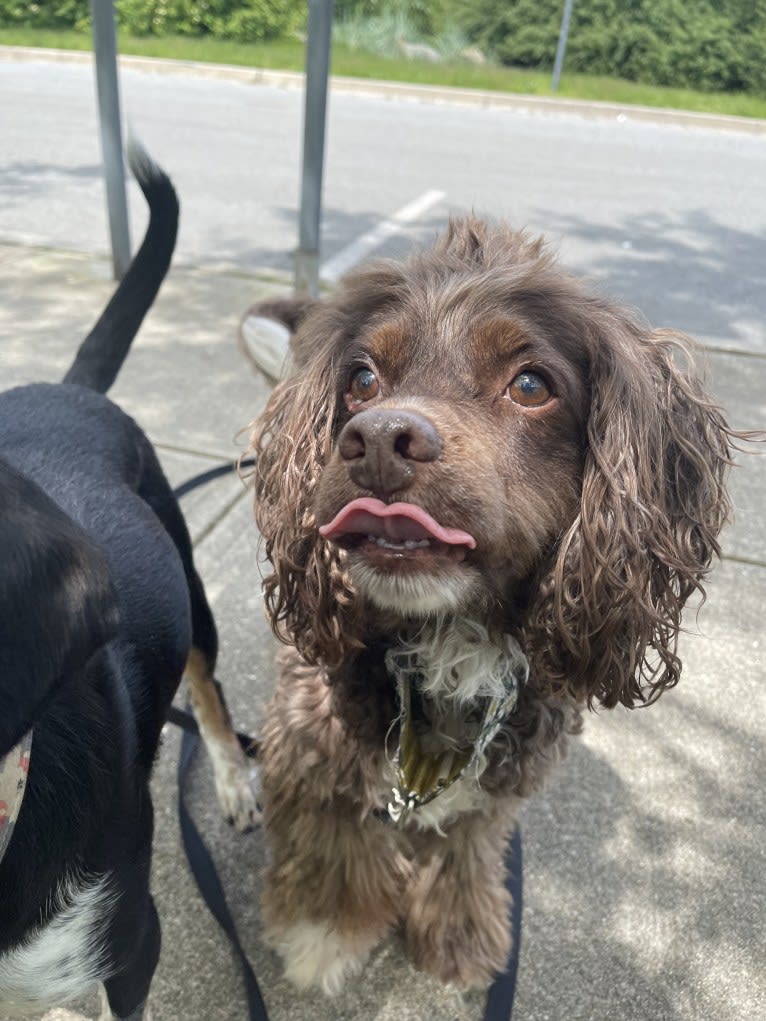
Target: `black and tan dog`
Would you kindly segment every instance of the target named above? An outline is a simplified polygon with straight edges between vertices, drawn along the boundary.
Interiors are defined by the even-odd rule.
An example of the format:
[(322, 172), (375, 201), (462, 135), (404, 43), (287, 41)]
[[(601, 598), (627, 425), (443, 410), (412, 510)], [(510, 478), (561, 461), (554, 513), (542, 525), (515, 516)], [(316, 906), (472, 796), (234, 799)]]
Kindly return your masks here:
[(0, 1013), (34, 1011), (67, 1000), (98, 981), (105, 984), (108, 1017), (139, 1020), (159, 954), (160, 930), (149, 887), (152, 823), (149, 777), (166, 713), (185, 668), (190, 676), (195, 710), (214, 762), (219, 799), (226, 814), (242, 828), (251, 822), (255, 808), (246, 761), (235, 738), (213, 679), (217, 642), (215, 625), (194, 565), (187, 527), (150, 443), (137, 425), (105, 396), (168, 269), (176, 238), (179, 204), (169, 179), (136, 147), (130, 163), (150, 207), (150, 222), (142, 247), (62, 383), (23, 386), (0, 394), (0, 765), (29, 772), (13, 834), (6, 840), (16, 812), (0, 801)]

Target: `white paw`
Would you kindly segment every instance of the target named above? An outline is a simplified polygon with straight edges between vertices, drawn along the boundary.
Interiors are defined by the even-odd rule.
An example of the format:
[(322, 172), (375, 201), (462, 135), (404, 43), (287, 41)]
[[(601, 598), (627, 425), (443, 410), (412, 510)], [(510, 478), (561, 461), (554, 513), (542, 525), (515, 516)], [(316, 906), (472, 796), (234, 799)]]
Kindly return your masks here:
[(219, 758), (214, 764), (214, 774), (217, 798), (224, 817), (240, 832), (247, 832), (260, 821), (261, 813), (257, 803), (258, 787), (258, 779), (257, 768), (246, 760), (240, 764)]
[[(53, 1008), (45, 1013), (42, 1017), (40, 1021), (88, 1021), (87, 1017), (79, 1013), (63, 1008)], [(111, 1013), (104, 1019), (103, 1014), (99, 1021), (112, 1021)]]
[[(82, 1015), (63, 1010), (54, 1010), (44, 1015), (41, 1021), (88, 1021)], [(104, 986), (102, 984), (99, 988), (99, 994), (101, 1009), (98, 1021), (120, 1021), (111, 1011)], [(152, 1021), (152, 1015), (150, 1007), (145, 1002), (142, 1012), (140, 1008), (132, 1014), (131, 1018), (135, 1021)]]
[(304, 989), (315, 987), (321, 988), (325, 994), (332, 996), (339, 992), (347, 979), (360, 971), (371, 948), (362, 938), (357, 946), (350, 940), (344, 939), (326, 925), (307, 922), (303, 922), (282, 931), (271, 941), (285, 961), (285, 974), (297, 987)]

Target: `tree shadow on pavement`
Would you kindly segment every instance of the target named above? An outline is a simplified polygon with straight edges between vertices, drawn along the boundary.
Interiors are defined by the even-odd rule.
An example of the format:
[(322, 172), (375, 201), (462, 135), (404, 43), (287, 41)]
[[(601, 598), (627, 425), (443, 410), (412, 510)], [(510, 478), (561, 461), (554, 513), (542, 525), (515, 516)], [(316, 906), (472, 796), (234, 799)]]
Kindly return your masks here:
[[(564, 775), (541, 805), (531, 801), (525, 810), (526, 903), (519, 988), (519, 1017), (571, 1021), (663, 1021), (716, 1017), (720, 1021), (756, 1017), (765, 1002), (763, 911), (764, 832), (766, 812), (754, 784), (705, 762), (706, 740), (722, 746), (735, 759), (744, 757), (753, 742), (744, 729), (723, 725), (717, 712), (692, 707), (679, 698), (664, 720), (662, 701), (647, 717), (591, 720), (588, 728), (613, 727), (616, 737), (607, 754), (595, 749), (599, 735), (576, 747)], [(699, 736), (685, 747), (678, 737), (686, 728)], [(623, 756), (627, 751), (636, 774), (627, 778)], [(766, 769), (762, 751), (751, 765)], [(628, 733), (631, 725), (639, 725), (638, 735)]]
[(766, 354), (766, 289), (763, 285), (763, 272), (766, 265), (766, 237), (760, 232), (750, 232), (722, 223), (703, 208), (678, 216), (657, 211), (649, 217), (629, 216), (619, 223), (598, 223), (572, 215), (537, 213), (548, 225), (548, 236), (561, 236), (563, 246), (575, 256), (566, 260), (572, 270), (589, 275), (610, 296), (638, 307), (653, 325), (674, 327), (710, 343)]

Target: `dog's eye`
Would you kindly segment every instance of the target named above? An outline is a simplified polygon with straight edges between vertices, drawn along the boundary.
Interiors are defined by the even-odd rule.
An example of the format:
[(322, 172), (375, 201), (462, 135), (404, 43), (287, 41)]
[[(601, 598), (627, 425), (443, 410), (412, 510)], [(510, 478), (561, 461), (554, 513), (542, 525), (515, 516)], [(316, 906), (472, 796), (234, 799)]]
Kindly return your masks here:
[(379, 393), (380, 385), (374, 372), (365, 366), (354, 370), (350, 380), (349, 391), (346, 396), (349, 407), (354, 407), (365, 403), (373, 399)]
[(552, 395), (546, 380), (540, 375), (531, 371), (525, 371), (516, 376), (506, 389), (506, 394), (517, 404), (528, 407), (538, 407), (548, 402)]

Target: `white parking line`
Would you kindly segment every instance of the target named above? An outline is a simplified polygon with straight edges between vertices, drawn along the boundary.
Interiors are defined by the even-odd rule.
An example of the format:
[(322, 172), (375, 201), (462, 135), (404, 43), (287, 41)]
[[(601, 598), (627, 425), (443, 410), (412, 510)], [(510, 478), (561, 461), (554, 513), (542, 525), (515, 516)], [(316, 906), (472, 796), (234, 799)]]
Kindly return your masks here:
[(429, 190), (374, 227), (356, 239), (324, 263), (320, 272), (322, 279), (329, 283), (334, 283), (341, 276), (389, 238), (401, 231), (446, 197), (446, 193), (439, 190)]

